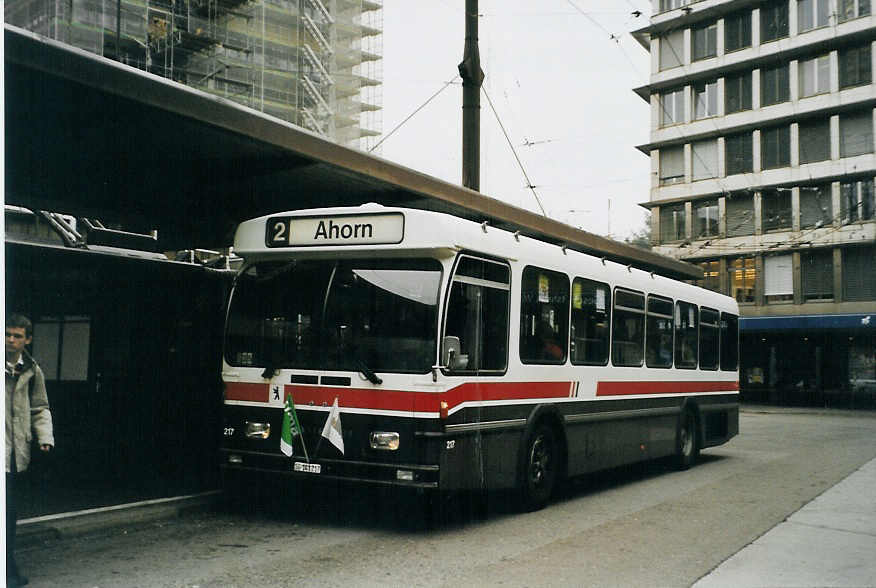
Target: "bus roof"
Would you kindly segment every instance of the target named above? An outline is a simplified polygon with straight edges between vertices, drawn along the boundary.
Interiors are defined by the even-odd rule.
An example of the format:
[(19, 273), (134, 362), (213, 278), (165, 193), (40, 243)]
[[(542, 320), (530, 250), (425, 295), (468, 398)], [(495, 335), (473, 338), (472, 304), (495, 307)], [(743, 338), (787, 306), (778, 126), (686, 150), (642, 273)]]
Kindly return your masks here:
[[(470, 249), (484, 251), (487, 242), (477, 237), (484, 233), (503, 234), (505, 239), (528, 237), (540, 242), (583, 253), (675, 279), (688, 279), (702, 277), (698, 267), (678, 262), (679, 265), (695, 268), (696, 272), (663, 263), (649, 263), (647, 254), (662, 261), (671, 259), (581, 231), (549, 219), (543, 219), (543, 224), (554, 224), (551, 234), (508, 227), (506, 223), (477, 222), (444, 213), (369, 203), (358, 207), (330, 207), (282, 212), (251, 219), (240, 224), (235, 235), (234, 252), (247, 259), (279, 257), (293, 251), (299, 252), (352, 251), (364, 249), (426, 250), (431, 249)], [(617, 248), (620, 244), (641, 254), (636, 258), (619, 254)], [(589, 239), (577, 239), (577, 232), (586, 235)]]

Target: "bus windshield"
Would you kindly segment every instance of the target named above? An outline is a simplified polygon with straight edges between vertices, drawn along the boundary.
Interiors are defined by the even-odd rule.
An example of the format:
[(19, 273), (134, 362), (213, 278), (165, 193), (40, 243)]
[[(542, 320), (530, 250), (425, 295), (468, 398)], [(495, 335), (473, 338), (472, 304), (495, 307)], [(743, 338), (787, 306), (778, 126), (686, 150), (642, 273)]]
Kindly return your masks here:
[(389, 260), (357, 259), (333, 260), (290, 260), (257, 263), (244, 269), (237, 279), (231, 301), (226, 330), (225, 355), (228, 363), (235, 366), (360, 371), (424, 373), (429, 371), (436, 358), (438, 296), (441, 278), (441, 264), (435, 259), (397, 259)]

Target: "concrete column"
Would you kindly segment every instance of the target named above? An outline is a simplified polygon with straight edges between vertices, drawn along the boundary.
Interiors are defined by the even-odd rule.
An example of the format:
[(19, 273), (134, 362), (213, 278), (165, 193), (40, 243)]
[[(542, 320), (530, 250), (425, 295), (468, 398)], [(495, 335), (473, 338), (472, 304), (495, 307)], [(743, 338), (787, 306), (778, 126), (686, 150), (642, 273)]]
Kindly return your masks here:
[(830, 71), (830, 93), (836, 93), (839, 91), (839, 62), (838, 51), (834, 50), (829, 53)]
[[(762, 194), (760, 191), (756, 191), (753, 197), (754, 219), (754, 235), (762, 235)], [(758, 273), (759, 277), (762, 273)]]
[(842, 286), (843, 282), (842, 267), (842, 248), (833, 248), (833, 278), (834, 298), (834, 302), (838, 303), (843, 302), (843, 291)]
[(755, 262), (756, 282), (755, 287), (755, 304), (762, 307), (765, 303), (764, 272), (764, 259), (762, 255), (755, 255)]
[(835, 161), (840, 158), (840, 136), (839, 115), (832, 115), (830, 118), (830, 152), (831, 160)]
[(799, 124), (795, 122), (790, 125), (790, 143), (789, 147), (790, 153), (790, 165), (792, 168), (799, 167), (800, 163), (799, 156)]
[(760, 8), (756, 8), (752, 10), (752, 47), (756, 47), (760, 45)]
[(801, 191), (799, 187), (792, 188), (791, 197), (792, 231), (800, 231), (800, 195)]
[(650, 48), (651, 66), (650, 70), (653, 77), (653, 72), (660, 72), (659, 48), (659, 37), (652, 36), (650, 40)]
[(719, 58), (725, 54), (725, 42), (724, 44), (725, 34), (724, 19), (722, 18), (717, 20), (716, 31), (717, 40), (716, 45), (716, 54)]
[(761, 131), (757, 129), (753, 132), (752, 145), (752, 156), (753, 172), (757, 173), (761, 171)]
[(717, 177), (721, 178), (726, 177), (726, 163), (725, 142), (725, 138), (722, 136), (717, 139)]
[(788, 16), (789, 26), (789, 37), (792, 38), (796, 37), (798, 33), (798, 12), (797, 7), (798, 3), (795, 1), (791, 1), (789, 4), (789, 12)]
[(685, 123), (690, 123), (693, 119), (693, 90), (692, 86), (688, 85), (684, 87), (684, 112), (683, 119)]
[(650, 219), (651, 229), (651, 240), (652, 244), (656, 244), (660, 242), (660, 219), (661, 207), (655, 207), (651, 209)]
[(717, 100), (718, 104), (717, 109), (717, 116), (722, 117), (726, 114), (725, 108), (726, 104), (725, 95), (725, 77), (721, 76), (717, 81), (717, 94), (718, 98)]
[(727, 267), (728, 266), (726, 257), (722, 257), (718, 260), (719, 262), (719, 273), (720, 293), (727, 295), (730, 289), (729, 278)]
[(660, 176), (659, 172), (660, 166), (660, 158), (658, 149), (653, 149), (650, 151), (651, 173), (651, 184), (652, 192), (660, 187)]
[(719, 218), (719, 233), (720, 237), (726, 237), (727, 231), (726, 204), (726, 196), (722, 196), (718, 198)]
[(833, 222), (833, 226), (839, 228), (842, 223), (840, 212), (841, 208), (841, 184), (839, 181), (831, 182), (831, 199)]
[(692, 183), (692, 147), (690, 143), (686, 143), (684, 146), (685, 177), (685, 183)]
[(691, 43), (692, 37), (690, 28), (686, 28), (683, 33), (683, 66), (687, 66), (691, 63), (691, 59), (692, 49)]
[[(800, 96), (799, 87), (799, 60), (792, 60), (789, 65), (789, 97), (791, 102), (797, 102)], [(793, 1), (791, 4), (796, 5)]]
[(759, 68), (753, 70), (752, 75), (752, 110), (756, 111), (761, 108), (760, 75), (761, 70)]
[(652, 133), (662, 126), (662, 102), (660, 93), (655, 93), (650, 95), (651, 125), (651, 131)]
[(802, 282), (801, 257), (799, 250), (792, 252), (792, 271), (793, 293), (793, 302), (797, 305), (803, 304)]
[(685, 201), (685, 237), (687, 240), (691, 240), (693, 232), (693, 226), (692, 228), (693, 220), (693, 216), (692, 212), (693, 208), (691, 201)]

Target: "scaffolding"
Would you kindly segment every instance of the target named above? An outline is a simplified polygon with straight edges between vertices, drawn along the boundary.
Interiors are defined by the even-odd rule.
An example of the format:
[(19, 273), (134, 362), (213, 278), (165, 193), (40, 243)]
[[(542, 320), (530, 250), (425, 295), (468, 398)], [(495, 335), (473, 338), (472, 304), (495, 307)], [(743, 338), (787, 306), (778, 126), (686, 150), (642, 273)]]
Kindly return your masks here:
[(367, 150), (381, 133), (382, 79), (382, 0), (7, 0), (4, 10), (6, 22), (59, 41), (107, 57), (236, 102), (290, 122), (348, 146)]

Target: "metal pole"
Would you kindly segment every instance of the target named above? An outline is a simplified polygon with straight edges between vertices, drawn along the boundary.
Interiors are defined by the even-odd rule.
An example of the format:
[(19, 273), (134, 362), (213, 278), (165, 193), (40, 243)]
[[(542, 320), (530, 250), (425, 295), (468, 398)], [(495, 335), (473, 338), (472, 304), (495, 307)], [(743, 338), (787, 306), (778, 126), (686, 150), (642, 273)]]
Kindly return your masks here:
[(478, 0), (466, 0), (465, 9), (465, 41), (463, 61), (457, 67), (463, 82), (463, 92), (462, 185), (478, 192), (480, 175), (479, 169), (480, 159), (480, 90), (484, 77), (480, 64), (478, 41)]

